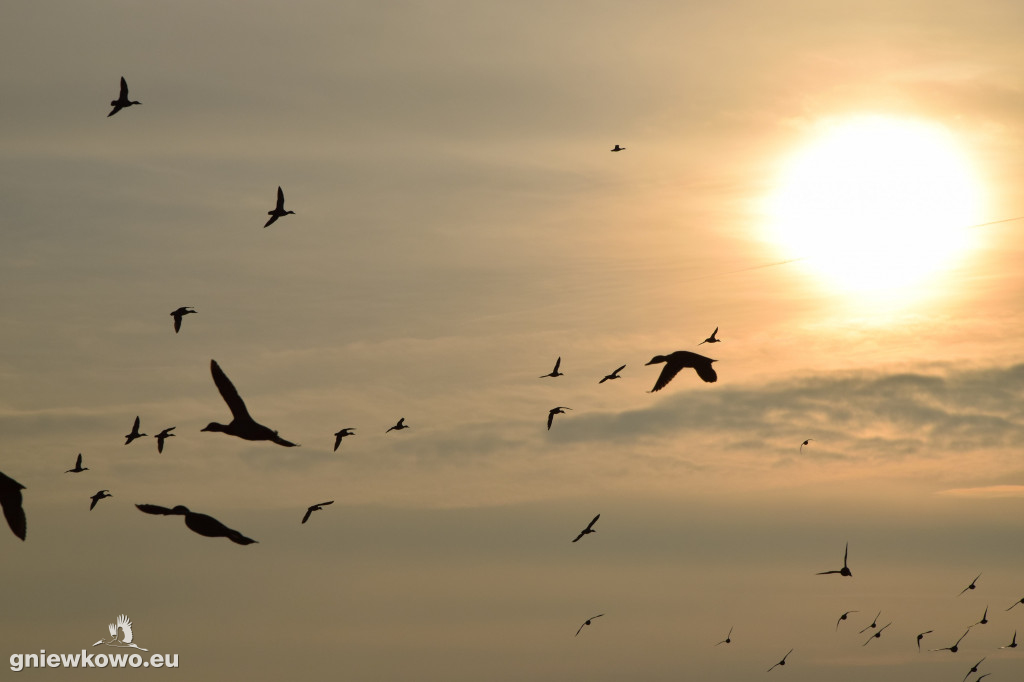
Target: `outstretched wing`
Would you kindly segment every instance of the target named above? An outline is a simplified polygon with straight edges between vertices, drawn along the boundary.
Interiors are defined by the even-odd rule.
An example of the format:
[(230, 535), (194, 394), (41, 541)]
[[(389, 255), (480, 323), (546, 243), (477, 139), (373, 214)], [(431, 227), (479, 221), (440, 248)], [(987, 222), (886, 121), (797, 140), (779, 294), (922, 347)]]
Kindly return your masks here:
[(136, 504), (135, 506), (141, 511), (148, 514), (161, 515), (173, 515), (174, 513), (172, 509), (156, 505), (148, 504)]
[(682, 368), (681, 364), (670, 362), (666, 362), (651, 392), (656, 392), (668, 385), (675, 376), (679, 373)]
[(233, 384), (219, 366), (215, 360), (211, 359), (211, 372), (215, 383), (222, 397), (227, 404), (234, 418), (247, 421), (252, 419), (248, 412), (244, 403)]
[(588, 525), (585, 530), (591, 530), (593, 526), (600, 517), (600, 514), (597, 514)]
[(277, 196), (276, 210), (281, 211), (284, 207), (284, 196), (282, 188), (279, 185)]
[(306, 511), (301, 523), (305, 524), (308, 520), (315, 508), (315, 506), (310, 506)]
[(8, 524), (15, 535), (24, 541), (26, 536), (27, 523), (25, 514), (22, 505), (22, 496), (21, 491), (25, 487), (5, 474), (0, 473), (0, 504)]
[(124, 614), (120, 614), (117, 619), (117, 626), (121, 628), (123, 634), (122, 641), (123, 643), (127, 644), (131, 643), (133, 639), (132, 624), (129, 618)]
[(125, 79), (122, 75), (120, 82), (120, 86), (119, 99), (126, 99), (128, 94), (128, 87)]

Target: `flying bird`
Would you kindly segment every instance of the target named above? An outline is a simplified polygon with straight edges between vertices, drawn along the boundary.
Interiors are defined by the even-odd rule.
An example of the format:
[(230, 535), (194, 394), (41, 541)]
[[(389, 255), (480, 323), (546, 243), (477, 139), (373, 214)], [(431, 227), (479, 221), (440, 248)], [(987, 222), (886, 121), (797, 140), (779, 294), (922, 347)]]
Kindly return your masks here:
[(404, 417), (400, 418), (396, 424), (388, 429), (385, 433), (389, 432), (393, 430), (400, 430), (410, 428), (408, 425), (404, 424)]
[(334, 451), (337, 451), (344, 437), (354, 435), (354, 427), (349, 428), (344, 428), (334, 434), (335, 438)]
[(611, 373), (603, 377), (599, 382), (599, 384), (604, 382), (608, 380), (612, 380), (616, 379), (621, 378), (619, 374), (627, 365), (622, 365)]
[(815, 439), (812, 438), (808, 438), (801, 443), (800, 448), (800, 452), (802, 455), (802, 448), (805, 446), (809, 445), (809, 443)]
[(140, 424), (140, 419), (138, 415), (135, 419), (131, 432), (124, 437), (126, 438), (125, 445), (129, 445), (132, 441), (148, 434), (139, 432)]
[(848, 549), (848, 541), (844, 555), (844, 565), (842, 569), (825, 571), (817, 573), (817, 575), (834, 574), (839, 574), (846, 577), (852, 577), (852, 571), (847, 567)]
[(286, 210), (284, 208), (284, 196), (282, 188), (279, 185), (277, 193), (277, 202), (275, 208), (267, 213), (271, 216), (264, 226), (267, 227), (274, 223), (279, 218), (289, 214), (294, 214), (294, 211)]
[[(966, 682), (967, 678), (972, 674), (978, 672), (978, 668), (980, 665), (987, 657), (983, 657), (983, 658), (973, 665), (967, 673), (963, 679), (963, 682)], [(981, 679), (980, 677), (977, 679)]]
[(550, 430), (553, 422), (554, 415), (559, 414), (565, 414), (564, 410), (571, 410), (572, 408), (561, 406), (550, 409), (547, 421), (547, 430)]
[(619, 144), (615, 144), (615, 145), (610, 151), (614, 152), (618, 152), (622, 151), (626, 149), (625, 147), (621, 147)]
[(170, 313), (170, 314), (174, 319), (174, 327), (175, 333), (178, 333), (181, 327), (182, 319), (184, 315), (197, 313), (197, 311), (186, 306), (187, 307), (180, 307)]
[(973, 581), (958, 594), (958, 597), (969, 590), (976, 590), (976, 581), (980, 578), (981, 574), (980, 572)]
[(731, 626), (726, 638), (725, 639), (718, 642), (715, 646), (717, 646), (723, 643), (727, 644), (731, 643), (731, 634), (733, 630), (733, 627)]
[(593, 620), (602, 616), (606, 614), (602, 613), (587, 619), (579, 628), (577, 632), (574, 636), (578, 636), (583, 627), (591, 625)]
[(100, 490), (95, 494), (91, 496), (90, 511), (96, 507), (97, 503), (101, 500), (112, 496), (109, 492), (109, 490)]
[(564, 373), (561, 373), (559, 370), (561, 360), (560, 355), (556, 360), (553, 370), (549, 374), (541, 375), (539, 378), (553, 377), (552, 378), (564, 375)]
[(302, 520), (302, 524), (305, 524), (311, 515), (315, 511), (322, 510), (323, 506), (329, 505), (334, 503), (334, 501), (326, 501), (328, 502), (319, 503), (308, 507)]
[(874, 638), (880, 638), (883, 631), (893, 623), (891, 622), (880, 628), (877, 632), (876, 632), (868, 638), (868, 640), (861, 646), (866, 646)]
[(231, 412), (233, 419), (228, 425), (212, 422), (201, 431), (221, 432), (247, 440), (256, 441), (267, 440), (286, 447), (293, 447), (297, 445), (281, 438), (276, 431), (258, 423), (251, 417), (237, 391), (235, 387), (215, 360), (211, 360), (211, 372), (216, 386)]
[[(1016, 648), (1018, 645), (1016, 641), (1016, 635), (1017, 633), (1015, 629), (1011, 643), (1007, 645), (999, 647), (1001, 649), (1012, 648)], [(6, 506), (5, 509), (6, 512)]]
[(877, 620), (880, 615), (881, 611), (880, 610), (872, 622), (872, 623), (867, 626), (860, 631), (859, 630), (859, 634), (861, 634), (869, 629), (873, 629), (877, 627)]
[(841, 615), (837, 621), (836, 626), (836, 632), (838, 629), (839, 625), (842, 621), (847, 620), (849, 614), (859, 612), (858, 610), (853, 610), (845, 612)]
[(783, 666), (786, 664), (786, 660), (791, 653), (792, 653), (793, 649), (791, 649), (780, 661), (769, 668), (766, 672), (769, 672), (778, 666)]
[(164, 429), (159, 433), (154, 436), (157, 440), (158, 449), (158, 453), (162, 453), (165, 439), (170, 437), (174, 437), (176, 435), (169, 432), (173, 430), (177, 427), (172, 426)]
[(693, 368), (701, 379), (705, 382), (710, 383), (717, 381), (717, 374), (711, 364), (716, 361), (701, 355), (687, 351), (676, 351), (667, 356), (661, 355), (654, 356), (646, 365), (666, 363), (651, 392), (656, 392), (663, 388), (684, 368)]
[(79, 473), (88, 469), (87, 467), (83, 468), (81, 463), (83, 462), (81, 453), (79, 453), (77, 457), (76, 464), (74, 468), (65, 471), (65, 473)]
[(974, 627), (974, 625), (984, 625), (989, 622), (987, 618), (988, 606), (986, 605), (983, 615), (982, 619), (977, 622), (969, 627)]
[(948, 650), (955, 654), (958, 650), (958, 646), (959, 644), (969, 632), (969, 627), (968, 630), (957, 640), (955, 644), (949, 647), (945, 647), (936, 649), (931, 649), (928, 651), (937, 651)]
[(1005, 610), (1008, 611), (1010, 610), (1019, 604), (1024, 604), (1024, 597), (1022, 597), (1022, 598), (1015, 602), (1009, 607)]
[(574, 543), (576, 542), (586, 535), (597, 531), (593, 529), (593, 526), (601, 516), (598, 513), (590, 522), (585, 529), (581, 530), (577, 536), (571, 541)]
[(212, 517), (207, 515), (190, 511), (187, 507), (181, 505), (170, 508), (149, 504), (136, 504), (137, 508), (144, 513), (158, 515), (183, 515), (185, 519), (185, 525), (195, 533), (208, 537), (226, 537), (237, 544), (246, 545), (258, 542), (243, 535), (238, 531), (231, 529)]
[(707, 338), (703, 341), (698, 344), (699, 345), (706, 343), (718, 343), (722, 340), (715, 338), (720, 328), (716, 327), (712, 334)]
[(921, 650), (921, 641), (926, 634), (929, 634), (933, 632), (933, 630), (931, 630), (920, 633), (916, 636), (917, 644), (919, 651)]
[(26, 487), (1, 472), (0, 473), (0, 504), (5, 518), (12, 532), (19, 538), (24, 541), (26, 537), (27, 523), (26, 517), (23, 507), (23, 499), (21, 491)]
[(108, 114), (108, 117), (112, 116), (117, 113), (122, 109), (134, 105), (141, 105), (141, 102), (137, 101), (130, 101), (128, 98), (128, 87), (125, 79), (122, 75), (120, 82), (120, 90), (118, 99), (111, 101), (111, 106), (115, 108)]

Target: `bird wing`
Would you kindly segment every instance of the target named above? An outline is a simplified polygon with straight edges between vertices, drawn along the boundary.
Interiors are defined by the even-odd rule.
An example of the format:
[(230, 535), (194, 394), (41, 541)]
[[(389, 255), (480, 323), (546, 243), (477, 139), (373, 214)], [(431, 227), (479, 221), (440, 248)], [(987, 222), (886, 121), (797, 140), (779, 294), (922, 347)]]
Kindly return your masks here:
[[(276, 210), (281, 211), (284, 207), (284, 196), (282, 188), (278, 186)], [(300, 204), (301, 202), (301, 196), (300, 198)]]
[(334, 447), (334, 451), (337, 451), (338, 447), (339, 447), (343, 437), (343, 432), (339, 432), (335, 434), (336, 437)]
[(90, 511), (94, 509), (98, 502), (101, 497), (98, 497), (99, 493), (97, 493), (97, 494), (91, 497)]
[(600, 517), (600, 514), (597, 514), (588, 525), (586, 528), (588, 530), (592, 529), (593, 526)]
[(574, 543), (576, 542), (584, 536), (584, 534), (585, 533), (581, 532), (576, 536), (577, 537), (571, 541)]
[(131, 433), (138, 436), (140, 427), (140, 418), (141, 417), (137, 416), (134, 422), (133, 428)]
[(148, 504), (136, 504), (135, 506), (141, 511), (148, 514), (161, 515), (173, 515), (174, 513), (172, 509), (156, 505)]
[(672, 361), (667, 361), (660, 374), (651, 392), (657, 392), (663, 388), (679, 373), (683, 365)]
[(82, 458), (83, 458), (81, 453), (79, 453), (77, 457), (76, 463), (76, 467), (74, 468), (81, 468), (82, 462)]
[(556, 362), (554, 366), (553, 373), (557, 373), (559, 369), (561, 360), (560, 356), (556, 359)]
[(271, 215), (270, 219), (266, 222), (264, 226), (265, 228), (269, 226), (275, 222), (278, 217), (275, 213), (275, 215)]
[(318, 504), (317, 506), (326, 506), (334, 503), (334, 501), (326, 501), (328, 502), (323, 502)]
[(174, 320), (174, 328), (176, 333), (178, 333), (180, 329), (182, 320), (182, 314), (176, 314), (172, 313)]
[(315, 508), (315, 504), (314, 506), (310, 507), (306, 510), (305, 514), (302, 520), (302, 524), (305, 524), (311, 515)]
[(711, 364), (711, 360), (702, 356), (697, 356), (703, 359), (702, 361), (694, 365), (694, 368), (699, 377), (706, 383), (713, 383), (717, 381), (717, 373)]
[(22, 496), (21, 491), (25, 487), (5, 474), (0, 473), (0, 505), (9, 526), (14, 534), (24, 541), (26, 536), (27, 523), (22, 504)]
[(835, 574), (841, 573), (841, 570), (831, 570), (829, 571), (828, 571), (816, 573), (816, 575)]
[(125, 79), (122, 75), (120, 82), (120, 86), (119, 99), (123, 100), (127, 99), (128, 91), (128, 87)]
[(550, 410), (549, 413), (547, 420), (547, 428), (549, 431), (551, 427), (553, 422), (553, 418), (555, 414), (554, 410)]
[(119, 105), (115, 104), (114, 107), (110, 113), (108, 113), (107, 117), (110, 117), (119, 112), (123, 107)]
[(215, 383), (222, 397), (227, 404), (235, 419), (246, 420), (252, 421), (252, 417), (249, 414), (243, 401), (240, 397), (235, 387), (226, 375), (221, 369), (215, 360), (211, 360), (211, 372)]
[(131, 643), (133, 639), (132, 624), (130, 620), (126, 615), (123, 614), (117, 617), (117, 626), (121, 628), (123, 635), (122, 642), (126, 644)]
[(158, 443), (158, 453), (162, 453), (164, 442), (165, 434), (159, 434), (156, 436)]

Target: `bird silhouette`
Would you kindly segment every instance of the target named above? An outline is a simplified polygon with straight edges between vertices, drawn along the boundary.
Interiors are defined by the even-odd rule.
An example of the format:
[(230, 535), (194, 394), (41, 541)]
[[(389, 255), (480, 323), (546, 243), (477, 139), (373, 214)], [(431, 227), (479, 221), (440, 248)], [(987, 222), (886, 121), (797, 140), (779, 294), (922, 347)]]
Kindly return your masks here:
[(1020, 604), (1024, 604), (1024, 597), (1022, 597), (1022, 598), (1015, 602), (1009, 607), (1005, 610), (1008, 611)]
[(190, 511), (187, 507), (180, 505), (170, 508), (149, 504), (136, 504), (137, 508), (144, 513), (158, 515), (181, 515), (185, 517), (185, 525), (195, 533), (208, 537), (226, 537), (237, 544), (246, 545), (258, 542), (226, 526), (212, 517), (207, 515)]
[(977, 622), (969, 627), (973, 627), (976, 625), (984, 625), (989, 622), (987, 618), (988, 606), (986, 605), (982, 618), (982, 619)]
[(577, 536), (571, 541), (574, 543), (576, 542), (586, 535), (597, 531), (593, 529), (593, 526), (600, 517), (600, 514), (597, 514), (590, 522), (585, 529), (581, 530)]
[(968, 630), (957, 640), (955, 644), (949, 647), (945, 647), (936, 649), (931, 649), (928, 651), (937, 651), (948, 650), (955, 654), (958, 650), (958, 646), (961, 641), (966, 637), (969, 632), (969, 627)]
[[(1016, 636), (1017, 632), (1015, 629), (1011, 643), (1007, 645), (999, 647), (1001, 649), (1012, 648), (1016, 648), (1018, 645), (1016, 641)], [(6, 507), (5, 510), (6, 512)]]
[(591, 625), (593, 620), (602, 616), (606, 614), (602, 613), (591, 617), (586, 620), (579, 628), (574, 636), (578, 636), (583, 627)]
[[(111, 633), (113, 640), (109, 645), (136, 648), (142, 651), (149, 651), (133, 643), (134, 634), (133, 636), (132, 623), (126, 615), (122, 614), (118, 616), (115, 624), (110, 624), (108, 628)], [(120, 628), (122, 635), (120, 640), (117, 639), (117, 629)], [(119, 644), (113, 644), (113, 642), (119, 642)]]
[(138, 415), (135, 419), (131, 432), (124, 437), (126, 438), (125, 445), (130, 444), (133, 440), (137, 439), (143, 436), (147, 436), (148, 434), (139, 432), (140, 424), (140, 419)]
[(860, 631), (859, 630), (859, 634), (861, 634), (869, 629), (873, 629), (877, 627), (877, 620), (880, 615), (881, 611), (880, 610), (872, 622), (872, 623), (867, 626)]
[(716, 337), (716, 336), (720, 328), (716, 327), (712, 334), (707, 338), (703, 341), (698, 344), (699, 345), (706, 343), (717, 343), (722, 341)]
[(847, 567), (848, 549), (848, 541), (844, 555), (844, 565), (842, 569), (825, 571), (817, 573), (817, 575), (834, 574), (839, 574), (846, 577), (852, 577), (852, 571)]
[(604, 382), (610, 380), (621, 378), (618, 373), (622, 371), (627, 365), (622, 365), (611, 373), (603, 377), (599, 382), (599, 384)]
[(334, 503), (334, 501), (328, 501), (313, 505), (307, 508), (307, 509), (301, 523), (305, 524), (311, 515), (315, 511), (322, 510), (323, 506), (329, 505)]
[(793, 649), (791, 649), (780, 661), (769, 668), (766, 672), (769, 672), (778, 666), (782, 666), (786, 665), (786, 660), (791, 653), (792, 653)]
[(976, 590), (976, 581), (980, 578), (981, 574), (980, 572), (973, 581), (958, 594), (958, 596), (962, 595), (969, 590)]
[(117, 113), (122, 109), (134, 105), (141, 105), (141, 102), (137, 101), (130, 101), (128, 98), (128, 87), (125, 79), (122, 75), (120, 82), (119, 98), (110, 102), (111, 106), (114, 107), (107, 117), (112, 116)]
[(405, 429), (410, 428), (408, 425), (404, 424), (404, 417), (400, 418), (396, 424), (388, 429), (385, 433), (389, 432), (393, 430), (401, 430)]
[(547, 430), (550, 430), (552, 425), (554, 416), (557, 414), (565, 414), (564, 410), (571, 410), (572, 408), (561, 406), (550, 409), (547, 421)]
[(277, 200), (275, 208), (267, 213), (271, 216), (264, 226), (265, 228), (271, 225), (279, 218), (289, 214), (294, 214), (294, 211), (286, 210), (284, 208), (284, 196), (282, 188), (279, 185), (277, 193)]
[(197, 313), (197, 311), (186, 306), (187, 307), (180, 307), (170, 313), (170, 314), (174, 319), (174, 327), (175, 333), (178, 333), (181, 327), (182, 319), (184, 315)]
[(294, 447), (296, 444), (283, 439), (273, 430), (256, 422), (250, 415), (246, 408), (235, 387), (215, 360), (211, 360), (211, 372), (216, 386), (231, 412), (233, 417), (232, 421), (226, 425), (214, 422), (209, 423), (202, 431), (221, 432), (251, 441), (260, 441), (267, 440), (286, 447)]
[(868, 639), (862, 646), (866, 646), (872, 639), (876, 638), (880, 638), (883, 631), (893, 623), (891, 622), (881, 627), (878, 631), (871, 635)]
[(355, 435), (354, 432), (354, 427), (349, 428), (344, 428), (334, 434), (335, 436), (334, 451), (337, 451), (344, 437)]
[(803, 447), (808, 445), (808, 444), (815, 439), (812, 438), (808, 438), (802, 442), (799, 449), (801, 454), (802, 454), (802, 449)]
[(839, 625), (842, 621), (847, 620), (849, 614), (860, 612), (857, 610), (853, 610), (845, 612), (841, 615), (837, 621), (836, 626), (836, 632), (838, 629)]
[(169, 432), (173, 430), (177, 427), (172, 426), (164, 429), (159, 433), (154, 436), (157, 440), (158, 449), (158, 453), (162, 453), (165, 439), (176, 435)]
[(717, 646), (724, 643), (727, 644), (731, 643), (731, 634), (733, 630), (733, 626), (731, 626), (728, 633), (726, 638), (718, 642), (717, 642), (715, 646)]
[(559, 371), (561, 359), (560, 355), (556, 360), (553, 370), (549, 373), (538, 377), (541, 378), (552, 377), (552, 378), (565, 375)]
[(14, 534), (23, 541), (26, 539), (27, 524), (26, 516), (23, 507), (23, 499), (21, 491), (26, 487), (1, 472), (0, 473), (0, 505), (7, 523)]
[(615, 144), (615, 145), (610, 151), (614, 152), (618, 152), (622, 151), (626, 149), (625, 147), (621, 147), (619, 144)]
[[(962, 682), (966, 682), (967, 678), (972, 674), (978, 672), (979, 665), (988, 657), (984, 657), (973, 665), (970, 669), (965, 675)], [(977, 679), (981, 679), (980, 677)]]
[(920, 633), (916, 636), (917, 644), (919, 651), (921, 650), (921, 641), (926, 634), (929, 634), (933, 632), (933, 630), (931, 630)]
[(96, 507), (97, 503), (101, 500), (112, 496), (109, 492), (109, 490), (101, 490), (91, 496), (90, 511)]
[(697, 374), (704, 382), (711, 383), (717, 381), (717, 374), (711, 364), (716, 361), (701, 355), (687, 351), (676, 351), (666, 356), (658, 355), (652, 358), (646, 365), (661, 363), (666, 363), (650, 393), (663, 389), (683, 368), (693, 368)]
[(74, 468), (65, 471), (65, 473), (79, 473), (88, 469), (87, 467), (83, 468), (82, 465), (83, 460), (80, 452), (77, 457), (76, 464)]

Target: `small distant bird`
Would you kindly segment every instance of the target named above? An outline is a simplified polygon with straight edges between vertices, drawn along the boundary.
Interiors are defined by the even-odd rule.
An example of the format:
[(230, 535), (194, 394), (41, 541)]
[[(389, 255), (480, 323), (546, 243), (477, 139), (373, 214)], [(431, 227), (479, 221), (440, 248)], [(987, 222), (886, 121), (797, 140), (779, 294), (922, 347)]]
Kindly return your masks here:
[(800, 448), (800, 452), (802, 455), (802, 448), (805, 446), (809, 445), (809, 443), (815, 439), (812, 438), (808, 438), (801, 443)]
[(597, 531), (593, 529), (593, 526), (600, 517), (600, 514), (597, 514), (591, 521), (586, 528), (580, 531), (576, 538), (572, 540), (573, 544), (579, 540), (586, 535)]
[(170, 314), (174, 319), (174, 327), (175, 333), (178, 333), (181, 327), (182, 319), (184, 315), (198, 313), (193, 308), (185, 306), (187, 307), (180, 307), (170, 313)]
[(852, 571), (847, 567), (848, 549), (848, 541), (844, 555), (844, 565), (841, 569), (835, 570), (831, 570), (817, 573), (817, 575), (834, 574), (839, 574), (846, 577), (852, 577)]
[[(1007, 645), (999, 647), (1001, 649), (1012, 648), (1016, 648), (1018, 645), (1016, 641), (1016, 635), (1017, 633), (1015, 629), (1011, 643)], [(6, 505), (5, 507), (5, 513), (6, 511)]]
[(557, 359), (553, 369), (549, 374), (543, 375), (539, 378), (553, 377), (552, 378), (564, 375), (564, 373), (561, 373), (559, 370), (561, 360), (560, 355)]
[(786, 660), (791, 653), (792, 653), (793, 649), (791, 649), (780, 661), (769, 668), (766, 672), (769, 672), (778, 666), (783, 666), (786, 664)]
[(101, 490), (92, 496), (91, 495), (91, 500), (90, 511), (95, 508), (95, 507), (100, 500), (105, 498), (112, 497), (108, 490)]
[(861, 634), (869, 629), (873, 629), (877, 627), (877, 620), (880, 615), (881, 611), (880, 610), (872, 622), (872, 623), (867, 626), (860, 631), (859, 630), (859, 634)]
[(122, 109), (134, 105), (141, 105), (141, 102), (137, 101), (130, 101), (128, 98), (128, 87), (125, 79), (122, 75), (120, 82), (120, 90), (118, 99), (111, 101), (111, 106), (115, 108), (108, 114), (108, 117), (112, 116), (117, 113)]
[(866, 646), (874, 638), (880, 638), (883, 631), (893, 623), (891, 622), (880, 628), (877, 632), (870, 636), (866, 642), (861, 646)]
[(65, 473), (79, 473), (88, 469), (87, 467), (83, 468), (82, 465), (83, 460), (80, 452), (77, 457), (76, 464), (74, 468), (65, 471)]
[(1017, 601), (1007, 608), (1006, 611), (1010, 610), (1019, 604), (1024, 604), (1024, 597), (1023, 597)]
[(921, 650), (921, 641), (926, 634), (929, 634), (933, 632), (933, 630), (931, 630), (920, 633), (916, 636), (917, 644), (919, 651)]
[(147, 436), (148, 434), (139, 432), (140, 424), (140, 418), (138, 415), (135, 419), (131, 432), (124, 437), (126, 438), (125, 445), (130, 444), (133, 440), (137, 439), (143, 436)]
[(328, 502), (319, 503), (308, 507), (302, 520), (302, 524), (305, 524), (311, 515), (315, 511), (322, 510), (323, 506), (329, 505), (334, 503), (334, 501), (326, 501)]
[(208, 537), (226, 537), (237, 544), (246, 545), (258, 542), (243, 535), (238, 531), (231, 529), (212, 517), (207, 515), (190, 511), (187, 507), (181, 505), (170, 508), (148, 504), (136, 504), (137, 508), (144, 513), (158, 515), (181, 515), (185, 517), (185, 525), (195, 533)]
[(717, 381), (717, 374), (711, 364), (716, 361), (701, 355), (687, 351), (676, 351), (666, 356), (658, 355), (652, 358), (646, 365), (661, 363), (666, 363), (654, 386), (650, 392), (656, 392), (663, 388), (684, 368), (693, 368), (697, 374), (704, 382), (711, 383)]
[(619, 144), (615, 144), (615, 146), (609, 151), (616, 152), (622, 151), (626, 149), (625, 147), (621, 147)]
[(936, 649), (931, 649), (928, 651), (937, 651), (948, 650), (955, 654), (958, 650), (958, 646), (961, 641), (966, 637), (969, 632), (969, 628), (956, 642), (955, 644), (949, 647), (945, 647)]
[(334, 434), (335, 438), (334, 451), (337, 451), (344, 437), (354, 435), (354, 427), (349, 428), (344, 428)]
[(170, 437), (174, 437), (176, 435), (169, 432), (173, 430), (177, 427), (172, 426), (164, 429), (159, 433), (154, 436), (157, 440), (158, 449), (158, 453), (162, 453), (165, 439)]
[(571, 410), (572, 408), (561, 406), (550, 409), (547, 421), (547, 430), (550, 430), (552, 425), (554, 416), (557, 414), (565, 414), (564, 410)]
[(276, 207), (267, 214), (271, 216), (264, 226), (267, 227), (274, 223), (279, 218), (289, 214), (294, 214), (294, 211), (286, 210), (284, 208), (284, 196), (282, 188), (279, 185), (277, 193), (277, 200)]
[(278, 432), (256, 422), (249, 414), (243, 401), (231, 381), (221, 369), (215, 360), (211, 360), (211, 373), (216, 386), (223, 399), (227, 404), (232, 414), (233, 420), (227, 425), (214, 422), (210, 423), (200, 431), (220, 432), (235, 436), (246, 440), (255, 441), (267, 440), (286, 447), (293, 447), (297, 445), (278, 436)]
[(611, 373), (603, 377), (599, 382), (599, 384), (604, 382), (608, 380), (612, 380), (616, 379), (621, 378), (619, 374), (627, 365), (622, 365)]
[(853, 610), (845, 612), (841, 615), (837, 621), (836, 626), (836, 632), (838, 629), (839, 625), (842, 621), (847, 620), (849, 614), (860, 612), (857, 610)]
[(602, 616), (606, 614), (602, 613), (587, 619), (579, 628), (577, 632), (574, 636), (578, 636), (583, 627), (591, 625), (593, 620)]
[(973, 581), (958, 594), (958, 597), (969, 590), (976, 590), (976, 581), (980, 578), (981, 574), (980, 572)]
[(982, 619), (977, 622), (969, 627), (974, 627), (974, 625), (984, 625), (988, 623), (987, 615), (988, 607), (986, 604)]
[(722, 341), (716, 338), (719, 328), (717, 327), (710, 336), (703, 341), (697, 345), (701, 345), (705, 343), (717, 343)]
[(723, 643), (727, 644), (731, 643), (731, 634), (733, 630), (733, 627), (731, 626), (728, 633), (726, 638), (725, 639), (718, 642), (715, 646), (717, 646)]
[[(978, 672), (979, 665), (988, 657), (984, 657), (973, 665), (967, 673), (963, 679), (963, 682), (966, 682), (967, 678), (972, 674)], [(980, 679), (985, 676), (983, 675), (977, 679)]]
[(397, 423), (386, 431), (386, 433), (395, 430), (400, 430), (410, 428), (408, 425), (404, 424), (404, 417), (399, 419)]
[(26, 537), (27, 523), (26, 517), (23, 507), (23, 499), (21, 491), (26, 487), (4, 474), (0, 472), (0, 505), (7, 523), (14, 534), (19, 538), (24, 541)]

